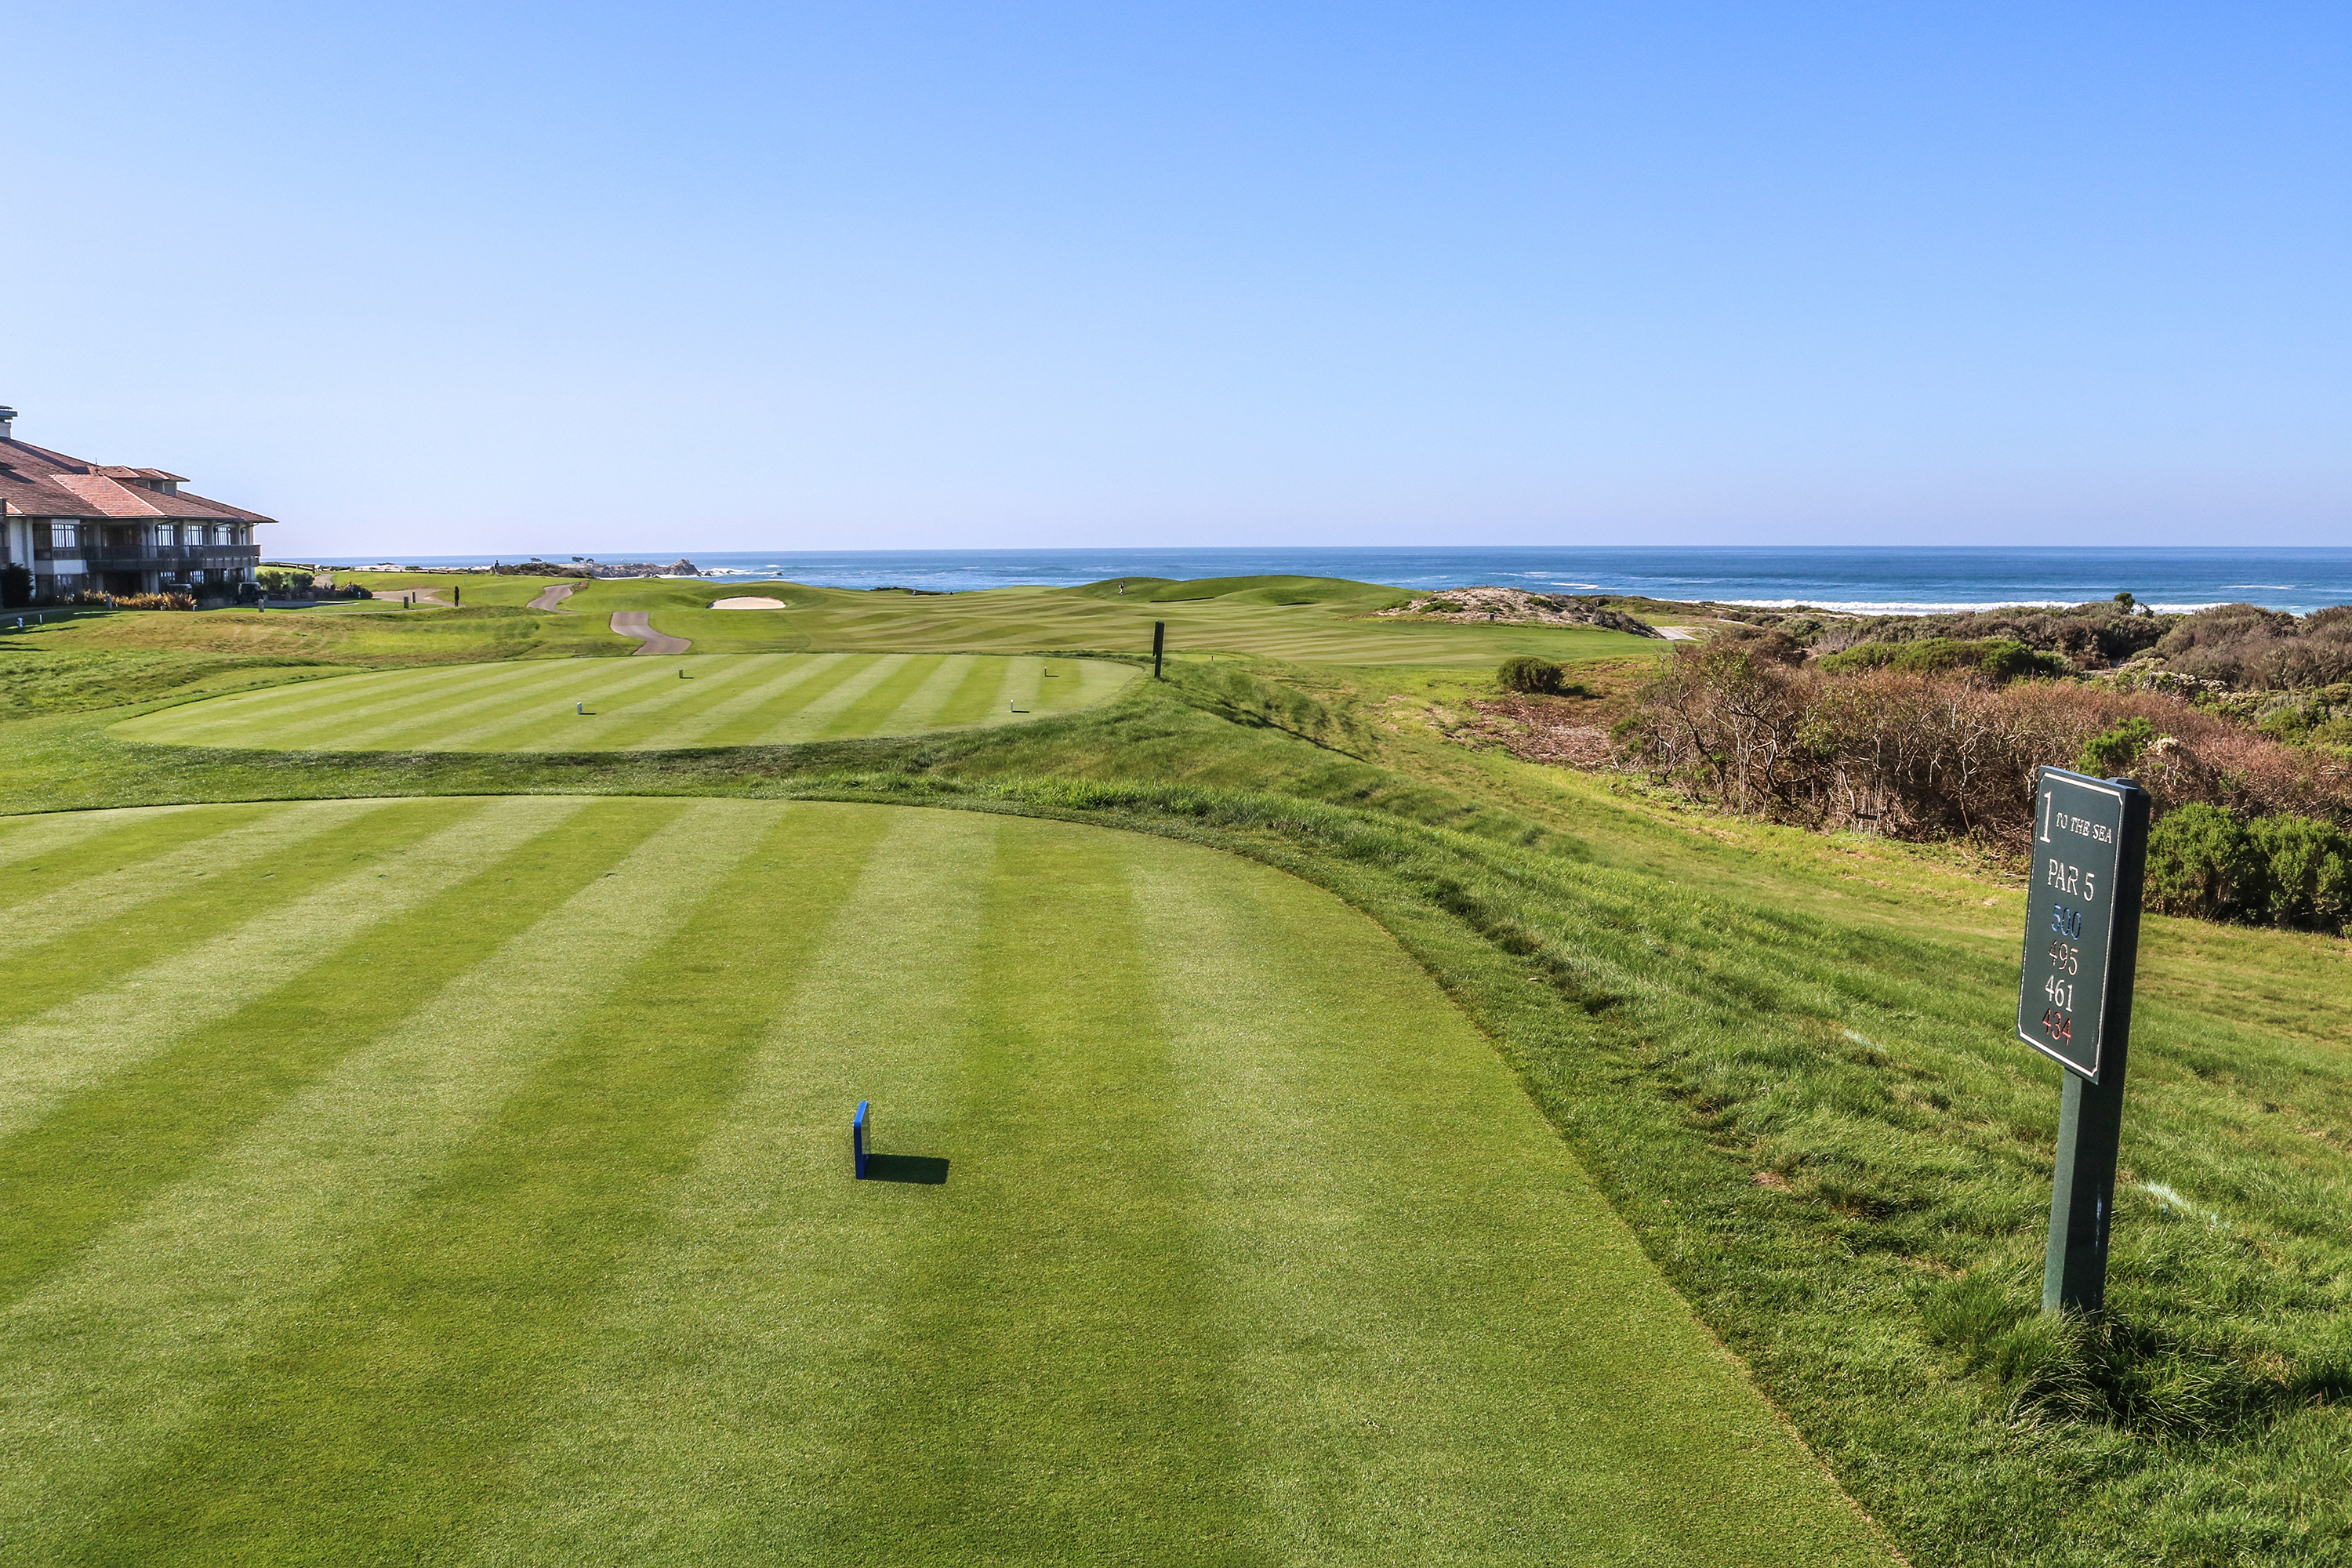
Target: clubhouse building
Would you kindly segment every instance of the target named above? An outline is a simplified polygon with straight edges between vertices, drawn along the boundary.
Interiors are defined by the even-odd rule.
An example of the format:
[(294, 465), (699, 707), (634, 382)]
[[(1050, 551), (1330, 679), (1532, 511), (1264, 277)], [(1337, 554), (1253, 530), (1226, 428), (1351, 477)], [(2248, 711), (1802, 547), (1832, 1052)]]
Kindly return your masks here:
[(159, 468), (98, 465), (33, 446), (12, 434), (16, 410), (0, 405), (0, 565), (17, 564), (30, 570), (37, 601), (89, 591), (129, 595), (251, 582), (260, 552), (253, 528), (275, 520), (182, 491), (183, 477)]

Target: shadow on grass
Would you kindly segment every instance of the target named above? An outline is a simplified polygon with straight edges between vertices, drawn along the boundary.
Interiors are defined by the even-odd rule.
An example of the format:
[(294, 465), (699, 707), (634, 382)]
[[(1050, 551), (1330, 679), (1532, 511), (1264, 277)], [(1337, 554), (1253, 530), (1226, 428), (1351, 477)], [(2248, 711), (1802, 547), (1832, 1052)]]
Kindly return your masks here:
[(944, 1184), (948, 1180), (950, 1162), (947, 1158), (874, 1153), (868, 1157), (866, 1180), (919, 1184)]

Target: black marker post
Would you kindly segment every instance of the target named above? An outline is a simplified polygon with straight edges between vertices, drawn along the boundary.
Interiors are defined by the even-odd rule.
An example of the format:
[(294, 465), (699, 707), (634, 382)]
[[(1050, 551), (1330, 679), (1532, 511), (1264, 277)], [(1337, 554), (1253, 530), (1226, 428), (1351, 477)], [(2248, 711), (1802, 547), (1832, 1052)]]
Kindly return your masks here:
[(2103, 1308), (2151, 798), (2131, 780), (2105, 780), (2048, 766), (2037, 774), (2031, 877), (2017, 1027), (2020, 1037), (2063, 1065), (2063, 1084), (2043, 1292), (2043, 1311), (2096, 1311)]
[(1165, 623), (1156, 621), (1154, 625), (1153, 648), (1154, 672), (1154, 680), (1162, 679), (1161, 665), (1164, 649), (1165, 635)]

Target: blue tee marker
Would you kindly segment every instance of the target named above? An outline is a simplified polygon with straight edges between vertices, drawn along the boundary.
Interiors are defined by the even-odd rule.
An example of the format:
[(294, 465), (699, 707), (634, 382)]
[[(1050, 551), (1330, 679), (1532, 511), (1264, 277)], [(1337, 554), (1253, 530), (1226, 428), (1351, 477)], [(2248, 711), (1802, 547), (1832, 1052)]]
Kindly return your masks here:
[(854, 1177), (861, 1181), (866, 1177), (870, 1152), (871, 1121), (870, 1102), (860, 1100), (853, 1118), (852, 1134)]

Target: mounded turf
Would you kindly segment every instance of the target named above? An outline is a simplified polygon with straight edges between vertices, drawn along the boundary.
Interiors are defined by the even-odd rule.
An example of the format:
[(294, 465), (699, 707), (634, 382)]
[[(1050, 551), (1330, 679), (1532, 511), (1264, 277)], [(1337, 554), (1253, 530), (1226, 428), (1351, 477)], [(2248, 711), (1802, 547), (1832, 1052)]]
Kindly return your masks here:
[[(0, 1050), (0, 1558), (25, 1563), (1885, 1563), (1872, 1533), (1670, 1291), (1481, 1037), (1379, 929), (1322, 891), (1250, 862), (1145, 836), (1002, 816), (839, 805), (535, 796), (220, 806), (13, 819), (0, 832), (18, 917), (0, 963), (15, 1006)], [(886, 1180), (848, 1180), (845, 1122), (859, 1097), (877, 1102)]]
[(1134, 666), (1104, 660), (929, 655), (834, 653), (516, 663), (416, 668), (226, 696), (160, 710), (115, 726), (118, 738), (148, 742), (287, 750), (354, 751), (578, 752), (649, 751), (897, 735), (1016, 722), (1082, 708), (1109, 697), (1140, 673)]
[[(646, 610), (656, 630), (692, 639), (697, 652), (827, 649), (1023, 652), (1043, 649), (1148, 653), (1155, 620), (1166, 623), (1170, 648), (1183, 653), (1242, 653), (1318, 664), (1492, 666), (1512, 654), (1536, 654), (1558, 659), (1655, 655), (1664, 644), (1601, 628), (1534, 626), (1483, 626), (1378, 618), (1371, 612), (1406, 600), (1402, 590), (1330, 578), (1252, 577), (1176, 582), (1135, 579), (1133, 592), (1121, 595), (1113, 583), (1070, 588), (1013, 587), (944, 595), (839, 589), (772, 582), (600, 579), (566, 602), (565, 611), (600, 625), (614, 610)], [(777, 597), (790, 606), (782, 611), (709, 609), (718, 598), (751, 595)]]

